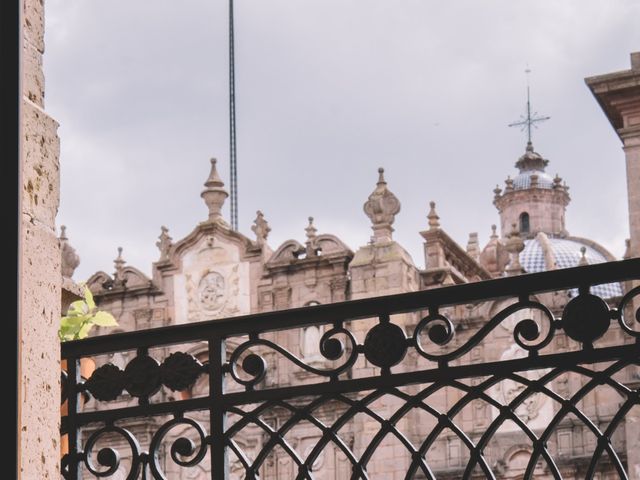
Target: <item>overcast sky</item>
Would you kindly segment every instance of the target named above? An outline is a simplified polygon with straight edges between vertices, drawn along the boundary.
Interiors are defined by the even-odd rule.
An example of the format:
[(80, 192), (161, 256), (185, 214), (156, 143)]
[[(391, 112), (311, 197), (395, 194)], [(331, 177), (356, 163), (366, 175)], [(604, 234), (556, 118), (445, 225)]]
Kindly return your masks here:
[[(334, 233), (354, 250), (368, 242), (372, 230), (361, 207), (375, 186), (378, 166), (384, 166), (389, 187), (402, 202), (394, 236), (411, 254), (417, 266), (424, 266), (420, 231), (425, 228), (429, 200), (435, 200), (443, 228), (465, 247), (469, 232), (478, 231), (483, 246), (498, 215), (492, 203), (493, 188), (515, 173), (514, 163), (525, 150), (525, 134), (506, 125), (520, 118), (526, 106), (525, 67), (530, 66), (533, 109), (552, 118), (533, 133), (536, 150), (550, 160), (549, 174), (559, 173), (571, 188), (567, 220), (569, 233), (594, 239), (621, 257), (628, 232), (624, 159), (619, 140), (583, 81), (585, 77), (629, 68), (629, 52), (640, 50), (640, 2), (633, 0), (518, 1), (336, 0), (236, 0), (236, 49), (239, 210), (240, 231), (253, 239), (250, 226), (260, 208), (273, 229), (268, 240), (273, 249), (291, 237), (302, 241), (308, 215), (314, 216), (319, 233)], [(163, 224), (175, 240), (185, 237), (208, 214), (200, 193), (209, 170), (209, 157), (218, 157), (222, 177), (228, 185), (228, 134), (227, 1), (46, 0), (46, 109), (60, 123), (62, 188), (58, 225), (63, 224), (82, 261), (74, 277), (81, 281), (99, 269), (111, 273), (117, 247), (122, 245), (127, 262), (149, 274), (158, 254), (155, 242)]]

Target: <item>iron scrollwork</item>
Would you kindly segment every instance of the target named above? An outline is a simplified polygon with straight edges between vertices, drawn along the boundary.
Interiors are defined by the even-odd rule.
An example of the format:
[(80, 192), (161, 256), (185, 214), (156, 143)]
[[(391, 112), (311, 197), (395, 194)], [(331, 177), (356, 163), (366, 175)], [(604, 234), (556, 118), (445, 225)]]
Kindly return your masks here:
[[(319, 376), (337, 378), (337, 376), (349, 369), (358, 358), (357, 341), (350, 331), (341, 326), (334, 326), (333, 328), (325, 332), (320, 339), (319, 351), (327, 360), (336, 361), (343, 357), (346, 357), (340, 365), (330, 368), (317, 368), (305, 362), (285, 348), (269, 340), (257, 337), (249, 339), (238, 346), (232, 353), (226, 367), (234, 381), (249, 389), (253, 388), (264, 379), (267, 371), (267, 363), (263, 356), (256, 353), (248, 353), (254, 347), (262, 346), (279, 353), (296, 365), (306, 371)], [(347, 348), (339, 338), (334, 338), (338, 335), (342, 335), (346, 338), (348, 343)], [(240, 376), (240, 369), (251, 377), (246, 380)], [(239, 365), (241, 357), (243, 358), (241, 366)]]
[[(630, 261), (627, 273), (595, 278), (596, 267), (583, 267), (580, 273), (589, 276), (590, 282), (555, 272), (541, 274), (523, 288), (516, 292), (509, 279), (441, 290), (447, 302), (441, 300), (437, 291), (406, 295), (390, 300), (372, 299), (356, 304), (366, 310), (361, 316), (352, 306), (327, 306), (327, 313), (309, 310), (313, 318), (277, 318), (279, 313), (239, 320), (239, 328), (226, 321), (171, 327), (153, 346), (146, 338), (124, 370), (112, 364), (101, 365), (84, 384), (62, 373), (63, 399), (85, 390), (102, 402), (114, 402), (124, 391), (141, 400), (137, 406), (104, 404), (97, 411), (83, 412), (76, 408), (63, 420), (76, 445), (82, 443), (78, 433), (86, 428), (84, 446), (62, 458), (64, 477), (76, 479), (81, 470), (97, 478), (109, 478), (125, 470), (126, 479), (171, 477), (170, 468), (201, 469), (210, 464), (212, 478), (229, 479), (225, 455), (233, 456), (235, 472), (242, 478), (261, 479), (273, 458), (288, 462), (285, 477), (313, 480), (325, 450), (330, 447), (346, 466), (336, 478), (368, 479), (377, 453), (387, 441), (395, 443), (394, 454), (405, 455), (403, 476), (433, 479), (440, 476), (438, 468), (449, 468), (447, 475), (470, 479), (473, 475), (496, 479), (509, 462), (493, 462), (488, 452), (507, 437), (500, 432), (505, 428), (525, 446), (528, 457), (521, 461), (520, 477), (533, 478), (540, 473), (561, 480), (568, 462), (559, 455), (556, 433), (567, 425), (594, 439), (588, 457), (582, 458), (580, 477), (592, 478), (604, 464), (609, 474), (625, 478), (629, 459), (617, 451), (628, 412), (640, 405), (640, 390), (637, 386), (640, 351), (640, 311), (637, 307), (640, 286), (633, 288), (621, 298), (605, 301), (590, 292), (588, 283), (622, 281), (639, 270), (640, 261)], [(314, 361), (296, 356), (291, 345), (278, 344), (272, 332), (325, 324), (323, 336), (313, 335)], [(272, 368), (272, 353), (311, 375), (300, 376), (306, 384), (273, 385), (264, 381)], [(593, 418), (583, 402), (602, 388), (621, 398), (606, 423)], [(475, 330), (461, 329), (453, 313), (457, 307), (481, 301), (489, 305)], [(209, 389), (204, 396), (173, 401), (151, 396), (162, 387), (175, 391), (189, 390), (202, 375), (208, 375)], [(67, 358), (96, 357), (112, 350), (115, 342), (102, 347), (98, 338), (91, 342), (62, 346)], [(188, 353), (173, 351), (172, 328), (180, 329), (182, 343), (208, 343), (209, 359), (204, 364)], [(459, 465), (435, 466), (433, 451), (443, 452), (448, 441), (461, 450)], [(561, 308), (545, 306), (542, 293), (549, 291), (548, 282), (559, 292), (579, 292)], [(140, 415), (155, 418), (146, 440), (140, 442), (127, 422)], [(411, 332), (411, 322), (392, 324), (390, 315), (425, 312)], [(430, 424), (428, 431), (407, 435), (403, 428), (412, 429), (423, 416)], [(368, 369), (363, 376), (345, 374), (360, 360)], [(166, 357), (160, 363), (146, 352), (165, 347)], [(367, 429), (348, 431), (347, 424), (366, 420)], [(509, 348), (484, 348), (499, 336)], [(485, 422), (471, 434), (466, 429), (470, 420)], [(366, 437), (348, 440), (347, 433), (366, 431)], [(304, 429), (304, 443), (294, 435), (297, 428)], [(485, 349), (485, 359), (475, 355), (478, 347)], [(247, 435), (260, 439), (251, 444), (245, 440)], [(123, 351), (136, 349), (131, 341)], [(362, 321), (358, 330), (351, 321)], [(201, 411), (201, 417), (186, 414)], [(615, 327), (617, 335), (606, 335)]]

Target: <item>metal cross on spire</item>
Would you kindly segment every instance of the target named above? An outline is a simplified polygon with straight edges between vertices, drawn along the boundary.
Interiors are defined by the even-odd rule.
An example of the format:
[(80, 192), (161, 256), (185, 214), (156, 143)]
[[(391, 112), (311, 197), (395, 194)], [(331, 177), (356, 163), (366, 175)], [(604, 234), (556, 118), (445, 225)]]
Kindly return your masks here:
[(230, 194), (231, 200), (230, 204), (231, 216), (231, 226), (233, 230), (238, 231), (238, 210), (237, 187), (237, 161), (236, 138), (236, 123), (235, 100), (235, 69), (234, 46), (234, 23), (233, 0), (229, 0), (229, 110), (230, 132)]
[(537, 127), (536, 123), (542, 122), (550, 119), (552, 117), (546, 116), (539, 116), (537, 112), (531, 112), (530, 97), (529, 75), (531, 71), (528, 67), (525, 72), (527, 76), (527, 93), (526, 116), (521, 116), (521, 120), (507, 125), (510, 127), (521, 127), (521, 131), (526, 130), (528, 143), (531, 143), (532, 135), (531, 136), (532, 127), (538, 128)]

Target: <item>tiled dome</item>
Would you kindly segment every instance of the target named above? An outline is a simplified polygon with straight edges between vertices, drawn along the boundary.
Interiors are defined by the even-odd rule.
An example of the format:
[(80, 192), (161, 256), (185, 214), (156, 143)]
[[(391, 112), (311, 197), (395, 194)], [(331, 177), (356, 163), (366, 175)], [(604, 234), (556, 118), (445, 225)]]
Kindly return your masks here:
[[(584, 258), (588, 264), (594, 264), (607, 262), (608, 260), (604, 255), (592, 247), (574, 239), (560, 238), (547, 238), (545, 243), (548, 242), (557, 269), (575, 267), (579, 265), (583, 256), (582, 250), (584, 247)], [(546, 264), (544, 246), (538, 237), (533, 239), (525, 240), (525, 248), (520, 254), (520, 261), (527, 274), (545, 271), (548, 269)], [(621, 296), (623, 292), (621, 285), (617, 283), (593, 286), (591, 292), (595, 295), (605, 298), (609, 298)]]
[(516, 176), (513, 180), (513, 185), (514, 189), (526, 189), (531, 187), (532, 181), (532, 176), (537, 174), (537, 184), (538, 188), (544, 188), (551, 189), (553, 186), (553, 179), (546, 172), (537, 170), (528, 170), (523, 172)]

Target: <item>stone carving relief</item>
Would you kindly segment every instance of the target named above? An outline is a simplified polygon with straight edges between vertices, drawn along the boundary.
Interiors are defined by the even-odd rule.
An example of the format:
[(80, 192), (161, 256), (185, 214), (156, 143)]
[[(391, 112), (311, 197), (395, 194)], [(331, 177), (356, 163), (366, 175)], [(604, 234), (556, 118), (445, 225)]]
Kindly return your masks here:
[(213, 271), (208, 273), (200, 280), (198, 288), (198, 300), (203, 311), (216, 312), (224, 306), (225, 296), (225, 281), (223, 276), (217, 272)]
[[(547, 402), (547, 397), (540, 393), (532, 393), (514, 410), (517, 416), (527, 423), (539, 417), (543, 406)], [(499, 401), (505, 405), (511, 402), (527, 388), (521, 383), (509, 379), (505, 379), (496, 386)], [(503, 361), (527, 357), (527, 352), (518, 345), (514, 343), (505, 350), (501, 356), (500, 360)], [(521, 372), (520, 374), (531, 380), (538, 380), (547, 372), (542, 370), (535, 370), (533, 371)], [(544, 419), (540, 418), (543, 421), (547, 421), (546, 414)]]
[(226, 277), (223, 272), (212, 269), (203, 270), (200, 275), (194, 274), (186, 274), (188, 303), (188, 321), (197, 321), (234, 315), (238, 313), (237, 298), (239, 287), (238, 265), (234, 265)]

